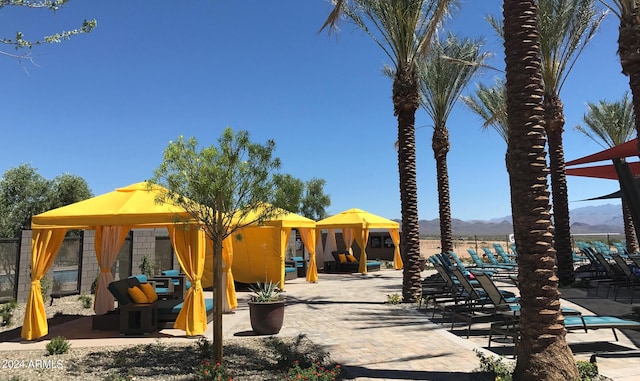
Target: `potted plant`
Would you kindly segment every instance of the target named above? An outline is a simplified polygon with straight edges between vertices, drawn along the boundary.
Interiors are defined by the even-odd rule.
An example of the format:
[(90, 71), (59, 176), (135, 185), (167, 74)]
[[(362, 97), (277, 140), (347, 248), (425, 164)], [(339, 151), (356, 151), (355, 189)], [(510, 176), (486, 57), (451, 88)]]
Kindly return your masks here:
[(259, 335), (268, 335), (277, 334), (283, 325), (285, 301), (281, 294), (281, 290), (277, 287), (278, 283), (269, 282), (261, 283), (259, 282), (249, 288), (252, 293), (249, 303), (250, 319), (252, 328), (255, 333)]

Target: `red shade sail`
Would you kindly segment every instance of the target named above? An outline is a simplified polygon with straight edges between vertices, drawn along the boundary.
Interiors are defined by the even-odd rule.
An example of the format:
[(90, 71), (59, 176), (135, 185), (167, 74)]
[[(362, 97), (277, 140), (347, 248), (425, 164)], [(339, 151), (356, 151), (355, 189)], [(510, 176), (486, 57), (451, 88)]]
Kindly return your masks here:
[(565, 163), (566, 166), (570, 166), (575, 165), (595, 162), (608, 160), (612, 160), (614, 158), (624, 158), (634, 156), (638, 156), (637, 138), (620, 145), (615, 146), (597, 153), (590, 155)]
[[(599, 165), (601, 166), (596, 166), (573, 168), (566, 168), (566, 175), (589, 177), (605, 179), (610, 179), (617, 180), (618, 176), (614, 166), (612, 165)], [(630, 169), (634, 176), (640, 176), (640, 162), (632, 162), (628, 164)]]

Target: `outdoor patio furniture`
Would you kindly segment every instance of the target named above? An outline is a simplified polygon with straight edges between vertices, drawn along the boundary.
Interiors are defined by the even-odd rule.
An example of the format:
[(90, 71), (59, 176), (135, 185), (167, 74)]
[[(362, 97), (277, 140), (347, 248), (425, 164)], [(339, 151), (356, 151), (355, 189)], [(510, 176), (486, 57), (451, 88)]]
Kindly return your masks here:
[[(620, 318), (612, 316), (594, 315), (577, 315), (573, 316), (564, 316), (564, 326), (568, 332), (583, 331), (588, 334), (589, 330), (606, 329), (612, 329), (615, 341), (618, 341), (616, 330), (628, 329), (635, 330), (640, 330), (640, 322)], [(515, 359), (516, 348), (519, 343), (520, 337), (520, 329), (518, 319), (502, 322), (497, 322), (491, 325), (488, 346), (490, 348), (493, 337), (497, 334), (511, 338), (514, 343), (514, 357)]]
[[(157, 330), (158, 318), (158, 301), (143, 303), (137, 303), (129, 293), (129, 288), (141, 286), (137, 277), (132, 277), (110, 283), (108, 287), (109, 290), (118, 302), (117, 320), (120, 333), (125, 335), (132, 334), (146, 334)], [(103, 326), (99, 327), (94, 327), (94, 329), (101, 328), (105, 329), (114, 328), (108, 326), (106, 320), (110, 320), (106, 318), (97, 318), (97, 320), (103, 320)], [(112, 316), (112, 324), (116, 316)]]
[(498, 264), (496, 265), (483, 262), (480, 257), (474, 249), (467, 249), (467, 251), (471, 257), (477, 268), (490, 269), (497, 271), (510, 271), (514, 269), (514, 266), (506, 264)]
[(129, 277), (130, 279), (134, 278), (137, 279), (140, 284), (145, 283), (149, 283), (153, 286), (158, 297), (162, 299), (167, 298), (175, 298), (174, 293), (174, 287), (170, 280), (165, 278), (155, 278), (157, 277), (150, 278), (143, 274), (137, 274)]
[(306, 266), (304, 258), (300, 256), (296, 256), (298, 257), (293, 257), (292, 260), (294, 263), (294, 267), (296, 268), (298, 277), (305, 277), (306, 275)]
[(510, 255), (504, 250), (503, 246), (499, 243), (493, 243), (493, 246), (496, 252), (500, 257), (503, 261), (504, 263), (513, 265), (517, 265), (516, 259), (516, 255)]
[(298, 273), (294, 263), (291, 261), (285, 261), (285, 281), (288, 280), (296, 279), (298, 277)]
[[(358, 259), (352, 255), (350, 256), (354, 258), (347, 257), (348, 253), (347, 251), (333, 251), (332, 254), (335, 260), (335, 266), (334, 271), (338, 273), (352, 273), (359, 272), (359, 268), (360, 264)], [(381, 262), (377, 261), (369, 261), (368, 259), (367, 264), (367, 270), (368, 272), (380, 270)], [(345, 260), (341, 260), (340, 254), (344, 255)]]
[[(118, 303), (118, 307), (116, 311), (103, 315), (96, 315), (93, 319), (92, 330), (119, 330), (124, 334), (147, 333), (157, 329), (172, 327), (183, 306), (183, 299), (160, 299), (152, 303), (135, 303), (127, 290), (131, 287), (139, 286), (140, 284), (137, 277), (133, 277), (111, 282), (108, 288)], [(207, 317), (207, 322), (213, 321), (213, 299), (205, 299), (205, 306)]]
[(483, 248), (484, 253), (489, 260), (491, 265), (496, 266), (498, 266), (505, 269), (506, 270), (517, 270), (517, 264), (515, 263), (510, 263), (512, 262), (507, 263), (498, 261), (498, 260), (491, 250), (487, 247)]
[(180, 273), (178, 269), (173, 269), (169, 270), (162, 270), (160, 274), (153, 277), (153, 280), (168, 280), (171, 284), (172, 289), (173, 287), (173, 297), (176, 299), (183, 299), (187, 289), (189, 289), (191, 285), (185, 274)]

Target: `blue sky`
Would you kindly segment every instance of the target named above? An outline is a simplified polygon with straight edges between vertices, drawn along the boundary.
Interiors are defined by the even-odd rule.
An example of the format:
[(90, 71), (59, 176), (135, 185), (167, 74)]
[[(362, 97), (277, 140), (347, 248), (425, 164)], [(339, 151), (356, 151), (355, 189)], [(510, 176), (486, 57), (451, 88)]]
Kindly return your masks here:
[[(323, 0), (283, 0), (276, 2), (253, 0), (187, 2), (139, 0), (85, 1), (73, 0), (56, 13), (7, 7), (0, 9), (0, 37), (13, 37), (19, 29), (27, 40), (78, 27), (84, 19), (96, 18), (99, 24), (93, 32), (59, 44), (36, 47), (29, 53), (37, 65), (0, 56), (3, 90), (0, 124), (3, 140), (0, 167), (1, 172), (27, 162), (49, 179), (66, 172), (84, 177), (96, 195), (149, 178), (161, 162), (163, 149), (180, 135), (196, 137), (202, 145), (213, 145), (226, 126), (249, 131), (253, 141), (275, 140), (283, 171), (304, 180), (314, 177), (324, 178), (332, 203), (329, 215), (355, 206), (389, 218), (400, 218), (397, 154), (393, 146), (398, 134), (391, 101), (391, 82), (380, 70), (389, 60), (370, 38), (346, 22), (337, 36), (318, 32), (332, 6)], [(480, 119), (460, 104), (449, 118), (451, 149), (448, 157), (453, 217), (467, 220), (500, 217), (510, 214), (509, 187), (505, 164), (506, 143), (493, 131), (482, 131)], [(565, 157), (568, 161), (603, 149), (572, 128), (581, 122), (588, 102), (620, 99), (628, 88), (628, 79), (622, 75), (616, 53), (618, 20), (610, 14), (570, 75), (561, 94), (565, 107)], [(461, 10), (445, 27), (463, 37), (485, 37), (485, 50), (495, 54), (487, 63), (504, 68), (502, 43), (484, 20), (486, 14), (501, 14), (501, 0), (463, 0)], [(419, 219), (432, 219), (438, 217), (435, 165), (431, 148), (432, 122), (421, 109), (416, 116)], [(570, 208), (611, 203), (576, 201), (618, 190), (616, 181), (568, 177)], [(492, 82), (499, 72), (486, 70), (476, 81)], [(15, 52), (11, 47), (1, 47), (4, 51)], [(472, 82), (466, 93), (475, 90)]]

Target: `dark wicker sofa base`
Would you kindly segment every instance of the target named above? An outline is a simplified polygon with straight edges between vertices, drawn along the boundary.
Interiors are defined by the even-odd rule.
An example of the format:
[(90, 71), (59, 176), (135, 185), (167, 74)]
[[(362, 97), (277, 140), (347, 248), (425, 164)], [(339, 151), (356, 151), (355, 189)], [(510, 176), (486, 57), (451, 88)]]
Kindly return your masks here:
[[(333, 251), (332, 254), (335, 260), (335, 267), (332, 272), (339, 273), (355, 273), (359, 271), (360, 262), (350, 262), (340, 263), (339, 259), (338, 254), (345, 254), (348, 252), (342, 251)], [(381, 262), (372, 260), (367, 260), (367, 272), (379, 271), (381, 268)]]

